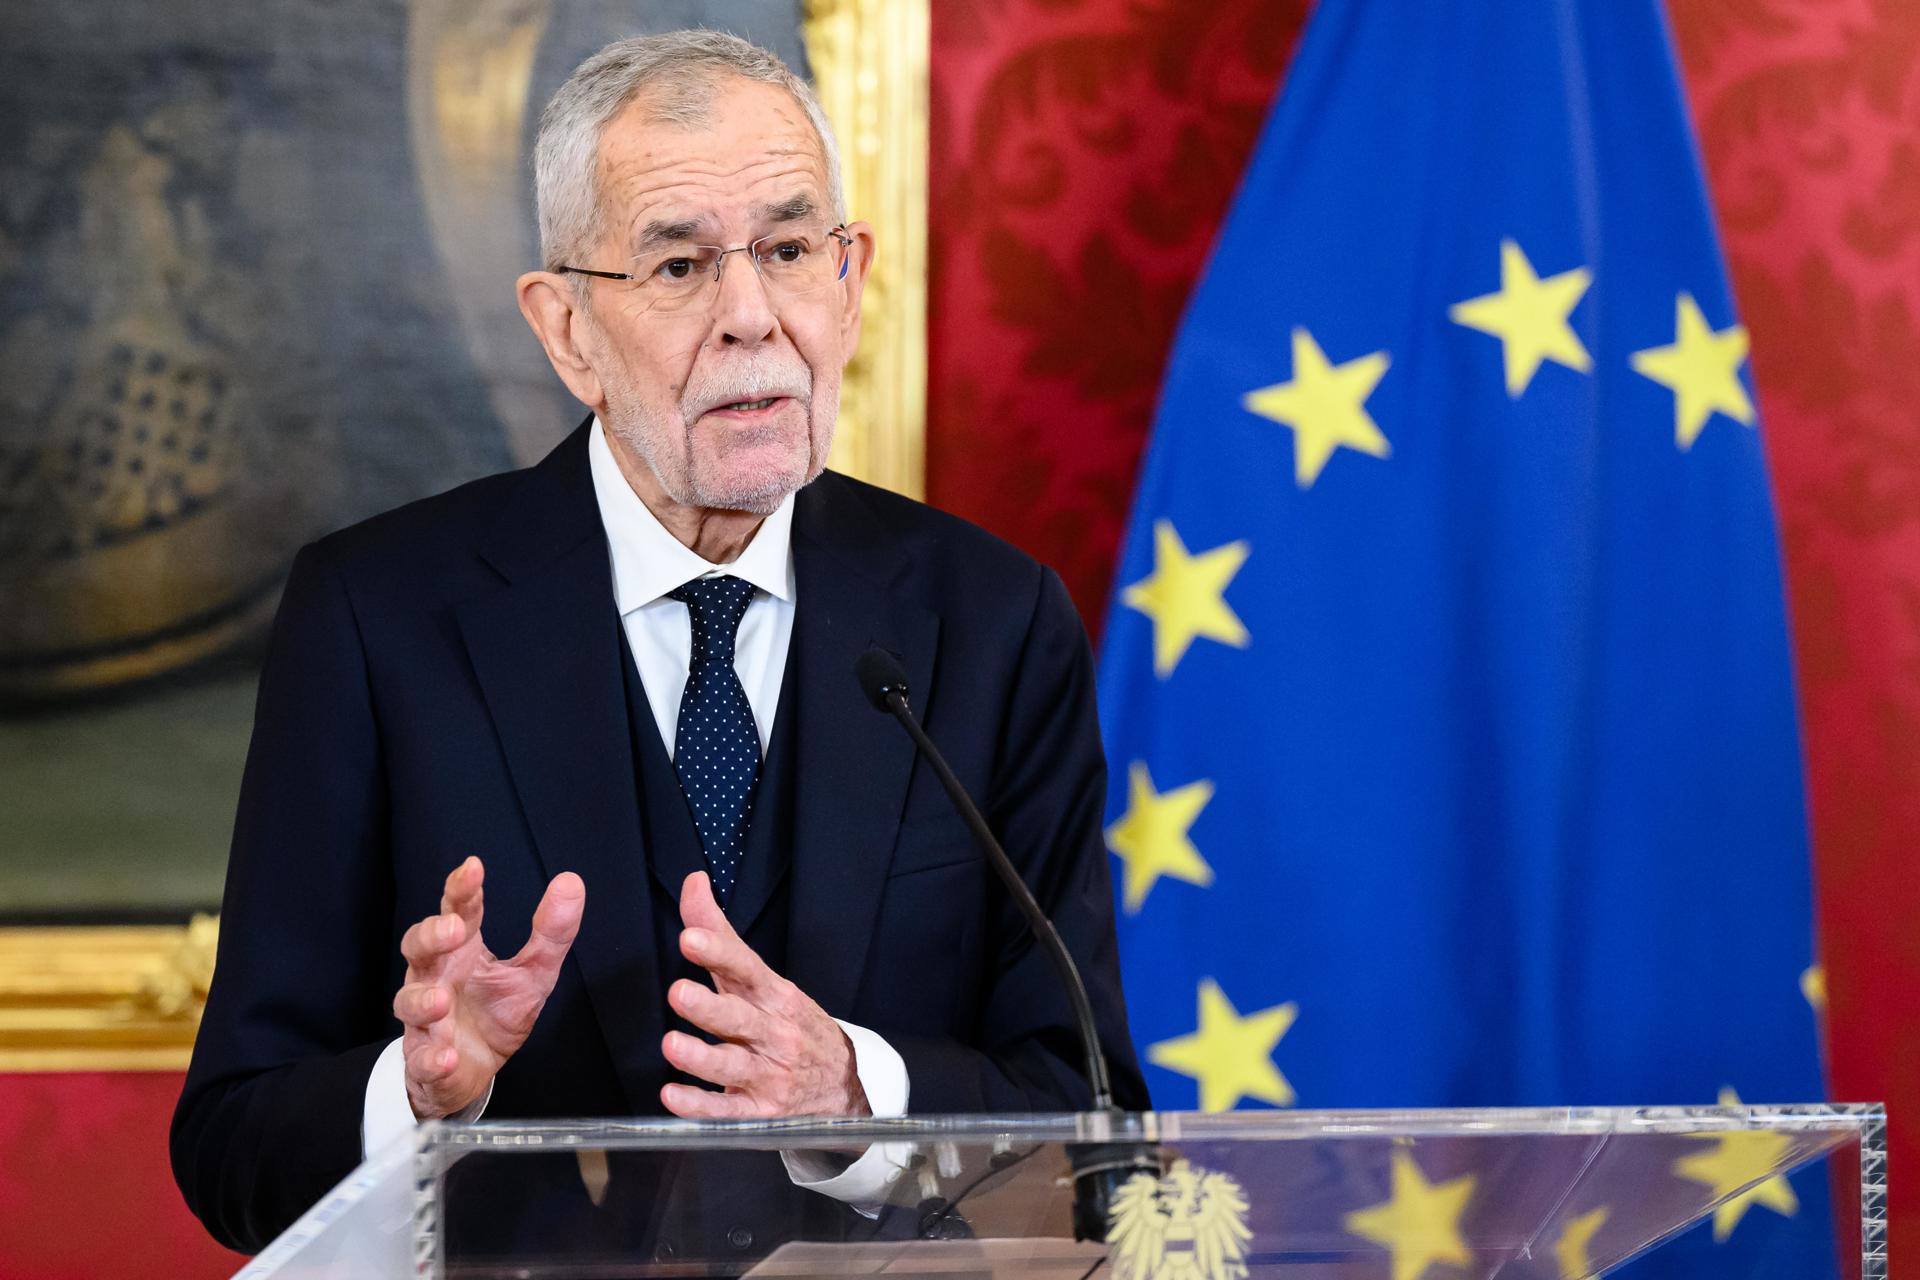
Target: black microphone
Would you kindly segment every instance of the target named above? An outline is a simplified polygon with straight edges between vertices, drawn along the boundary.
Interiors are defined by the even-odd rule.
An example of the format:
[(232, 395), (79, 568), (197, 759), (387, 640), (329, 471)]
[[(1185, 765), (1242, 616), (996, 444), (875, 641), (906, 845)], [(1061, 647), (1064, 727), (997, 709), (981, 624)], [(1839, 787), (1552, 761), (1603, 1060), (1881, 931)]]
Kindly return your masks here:
[[(1064, 943), (955, 774), (911, 711), (907, 676), (895, 654), (874, 645), (855, 661), (855, 676), (875, 708), (894, 715), (929, 762), (955, 808), (1050, 957), (1069, 996), (1084, 1051), (1094, 1111), (1114, 1112), (1108, 1067), (1100, 1047), (1097, 1026), (1082, 977)], [(1077, 1183), (1073, 1222), (1076, 1240), (1104, 1241), (1111, 1202), (1125, 1180), (1142, 1171), (1158, 1175), (1158, 1156), (1149, 1145), (1106, 1143), (1068, 1148)]]
[(1108, 1068), (1099, 1046), (1097, 1028), (1081, 975), (1060, 937), (947, 762), (911, 712), (906, 673), (893, 653), (875, 646), (856, 659), (855, 674), (876, 709), (890, 713), (901, 723), (933, 768), (952, 803), (969, 828), (976, 842), (1011, 894), (1033, 932), (1047, 950), (1068, 992), (1084, 1049), (1095, 1110), (1104, 1112), (1113, 1108)]

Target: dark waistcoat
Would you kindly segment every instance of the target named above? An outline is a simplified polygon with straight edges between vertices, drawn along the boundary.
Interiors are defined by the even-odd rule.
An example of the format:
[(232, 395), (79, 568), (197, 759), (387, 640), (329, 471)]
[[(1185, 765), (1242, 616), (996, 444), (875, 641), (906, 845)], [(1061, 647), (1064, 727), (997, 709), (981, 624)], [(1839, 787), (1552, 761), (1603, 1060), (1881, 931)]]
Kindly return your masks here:
[[(626, 1160), (613, 1162), (614, 1177), (626, 1181), (625, 1195), (609, 1197), (608, 1209), (639, 1194), (654, 1200), (644, 1213), (648, 1226), (636, 1244), (657, 1259), (738, 1259), (744, 1267), (784, 1237), (832, 1238), (845, 1232), (865, 1237), (874, 1227), (838, 1202), (793, 1187), (776, 1155), (757, 1152), (729, 1152), (671, 1161)], [(798, 747), (792, 654), (792, 645), (768, 745), (752, 800), (744, 855), (725, 913), (736, 931), (775, 972), (787, 972), (791, 854)], [(686, 875), (708, 867), (697, 830), (623, 634), (624, 679), (642, 833), (654, 882), (652, 897), (662, 993), (681, 977), (710, 985), (711, 977), (680, 954), (678, 893)], [(668, 1009), (669, 1027), (711, 1039)], [(672, 1079), (708, 1088), (713, 1085), (675, 1073)]]
[[(653, 907), (662, 993), (680, 977), (706, 982), (706, 973), (684, 958), (679, 949), (680, 919), (678, 897), (686, 875), (708, 868), (691, 811), (666, 749), (623, 632), (620, 646), (644, 852), (653, 876)], [(787, 875), (790, 865), (796, 744), (792, 664), (789, 658), (769, 742), (749, 811), (748, 831), (737, 883), (726, 908), (735, 931), (777, 972), (786, 972), (789, 902)], [(670, 1026), (690, 1030), (683, 1022), (671, 1017)]]
[[(476, 1263), (563, 1241), (576, 1262), (582, 1249), (606, 1260), (671, 1259), (746, 1266), (784, 1238), (866, 1237), (876, 1226), (836, 1201), (794, 1188), (775, 1154), (739, 1150), (685, 1158), (637, 1153), (614, 1157), (602, 1204), (589, 1204), (572, 1156), (536, 1157), (542, 1168), (521, 1156), (517, 1170), (475, 1168), (467, 1179), (467, 1206), (480, 1211), (490, 1200), (497, 1208), (450, 1223), (454, 1259)], [(710, 1039), (664, 1006), (665, 991), (682, 977), (711, 986), (710, 976), (679, 951), (679, 891), (687, 875), (707, 867), (699, 836), (623, 633), (619, 647), (643, 847), (633, 855), (646, 861), (652, 878), (650, 905), (659, 952), (655, 979), (671, 1028)], [(789, 659), (768, 747), (750, 807), (749, 829), (739, 876), (726, 913), (737, 932), (778, 973), (786, 969), (797, 742), (793, 670)], [(713, 1085), (675, 1073), (669, 1078), (709, 1089)]]

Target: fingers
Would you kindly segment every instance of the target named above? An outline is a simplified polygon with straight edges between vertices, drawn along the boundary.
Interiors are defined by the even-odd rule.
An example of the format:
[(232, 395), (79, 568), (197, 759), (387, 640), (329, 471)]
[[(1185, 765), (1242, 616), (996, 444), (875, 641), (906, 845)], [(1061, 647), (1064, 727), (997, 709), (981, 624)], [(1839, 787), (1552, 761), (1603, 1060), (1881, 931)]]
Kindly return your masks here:
[(406, 1074), (409, 1079), (423, 1086), (431, 1086), (451, 1077), (458, 1065), (458, 1052), (453, 1046), (423, 1041), (405, 1051)]
[(424, 1085), (431, 1085), (454, 1070), (458, 1059), (454, 1044), (454, 1025), (448, 1016), (453, 1007), (452, 993), (446, 988), (430, 982), (409, 982), (401, 987), (393, 1002), (393, 1011), (404, 1027), (404, 1054), (408, 1078)]
[(661, 1090), (662, 1103), (671, 1114), (688, 1119), (741, 1119), (756, 1118), (766, 1114), (763, 1107), (745, 1095), (714, 1092), (680, 1084), (667, 1084)]
[(511, 963), (516, 966), (544, 972), (551, 976), (557, 974), (559, 965), (577, 936), (583, 916), (585, 895), (584, 882), (576, 873), (562, 872), (551, 881), (535, 911), (529, 940)]
[(713, 896), (710, 880), (706, 872), (696, 872), (684, 879), (681, 897), (681, 914), (686, 927), (681, 934), (681, 949), (684, 956), (714, 974), (718, 986), (740, 990), (757, 999), (770, 994), (778, 978), (753, 950), (740, 939)]
[(471, 855), (448, 875), (444, 886), (440, 909), (443, 914), (459, 915), (465, 922), (470, 934), (479, 934), (482, 921), (484, 868), (480, 859)]
[(479, 933), (482, 913), (481, 889), (484, 873), (480, 859), (470, 856), (449, 874), (444, 887), (440, 914), (423, 919), (409, 928), (401, 939), (401, 951), (409, 965), (409, 977), (435, 975), (443, 959)]
[(686, 958), (708, 970), (722, 990), (744, 994), (757, 1005), (770, 1008), (777, 1002), (782, 981), (748, 945), (732, 934), (720, 935), (701, 929), (687, 929), (681, 936), (681, 949)]
[(669, 1063), (686, 1073), (725, 1087), (745, 1088), (758, 1081), (764, 1070), (761, 1060), (744, 1047), (731, 1044), (715, 1045), (677, 1031), (667, 1033), (663, 1038), (663, 1051)]
[(463, 944), (468, 936), (465, 920), (459, 914), (443, 914), (425, 918), (411, 926), (402, 937), (401, 950), (410, 967), (410, 977), (416, 972), (429, 976), (434, 973), (445, 956)]
[(683, 883), (680, 905), (684, 928), (680, 947), (687, 958), (736, 985), (750, 989), (763, 981), (771, 972), (738, 936), (714, 897), (709, 876), (704, 871), (689, 874)]
[(733, 934), (731, 925), (713, 893), (709, 875), (705, 872), (694, 872), (683, 881), (680, 905), (683, 922), (688, 928), (702, 928), (718, 933)]
[(771, 1018), (741, 996), (716, 992), (694, 981), (682, 979), (670, 986), (668, 997), (671, 1007), (689, 1022), (703, 1030), (728, 1041), (751, 1044), (768, 1040), (772, 1034)]
[(400, 988), (393, 1002), (393, 1010), (396, 1018), (408, 1027), (424, 1029), (441, 1020), (451, 1011), (453, 1001), (449, 991), (443, 987), (429, 982), (410, 982)]

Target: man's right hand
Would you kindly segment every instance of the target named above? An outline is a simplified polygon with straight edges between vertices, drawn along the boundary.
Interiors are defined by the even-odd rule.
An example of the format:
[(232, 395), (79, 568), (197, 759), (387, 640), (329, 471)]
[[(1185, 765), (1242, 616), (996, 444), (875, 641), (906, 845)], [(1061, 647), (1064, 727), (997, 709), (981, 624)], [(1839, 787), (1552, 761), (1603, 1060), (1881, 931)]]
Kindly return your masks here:
[(416, 1119), (425, 1120), (456, 1114), (483, 1097), (499, 1068), (524, 1043), (555, 984), (560, 965), (578, 933), (584, 908), (585, 886), (578, 875), (567, 871), (553, 878), (534, 913), (530, 939), (515, 957), (501, 961), (486, 948), (481, 936), (484, 866), (471, 856), (446, 879), (440, 914), (415, 923), (403, 937), (400, 948), (409, 965), (392, 1008), (404, 1027), (403, 1046), (407, 1094)]

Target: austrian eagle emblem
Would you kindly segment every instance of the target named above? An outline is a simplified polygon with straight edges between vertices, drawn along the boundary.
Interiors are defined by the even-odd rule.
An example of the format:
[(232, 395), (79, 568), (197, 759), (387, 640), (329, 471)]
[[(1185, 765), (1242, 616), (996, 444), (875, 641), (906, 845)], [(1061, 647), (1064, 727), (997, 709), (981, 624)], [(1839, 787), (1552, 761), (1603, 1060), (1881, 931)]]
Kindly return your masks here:
[(1252, 1233), (1247, 1225), (1248, 1201), (1240, 1184), (1227, 1174), (1197, 1169), (1182, 1158), (1161, 1178), (1140, 1172), (1123, 1184), (1114, 1202), (1108, 1236), (1118, 1280), (1242, 1280), (1250, 1274), (1243, 1258)]

